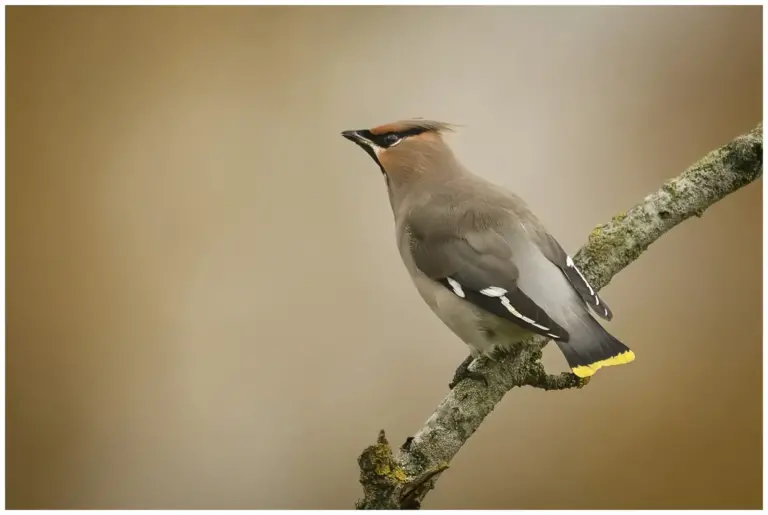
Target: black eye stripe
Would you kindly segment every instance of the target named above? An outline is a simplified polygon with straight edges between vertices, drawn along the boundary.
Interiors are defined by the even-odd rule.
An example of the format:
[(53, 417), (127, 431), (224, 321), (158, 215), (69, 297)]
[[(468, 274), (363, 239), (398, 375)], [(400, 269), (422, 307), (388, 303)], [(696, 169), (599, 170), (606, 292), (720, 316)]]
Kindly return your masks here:
[(361, 131), (361, 135), (374, 143), (380, 147), (387, 148), (395, 144), (404, 138), (420, 134), (426, 131), (426, 128), (416, 127), (404, 131), (394, 132), (390, 132), (382, 134), (372, 134), (369, 130)]

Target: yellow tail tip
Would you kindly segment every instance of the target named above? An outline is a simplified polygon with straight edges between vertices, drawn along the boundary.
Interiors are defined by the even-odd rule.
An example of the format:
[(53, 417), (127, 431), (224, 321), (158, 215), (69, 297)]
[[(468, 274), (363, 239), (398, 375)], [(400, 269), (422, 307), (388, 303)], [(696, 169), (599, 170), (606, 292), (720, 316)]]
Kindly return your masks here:
[(585, 378), (591, 376), (602, 367), (626, 364), (634, 361), (635, 355), (633, 351), (628, 350), (615, 356), (587, 365), (579, 366), (572, 368), (572, 372), (577, 376), (581, 378)]

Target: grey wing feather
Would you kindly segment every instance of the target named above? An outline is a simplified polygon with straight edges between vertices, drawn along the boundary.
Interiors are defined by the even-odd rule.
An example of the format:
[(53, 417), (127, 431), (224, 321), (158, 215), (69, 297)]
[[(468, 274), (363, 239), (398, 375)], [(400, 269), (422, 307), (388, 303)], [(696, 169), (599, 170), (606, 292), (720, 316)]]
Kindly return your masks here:
[(512, 322), (533, 332), (562, 341), (568, 341), (570, 335), (517, 286), (519, 271), (511, 260), (511, 250), (504, 240), (492, 231), (473, 231), (465, 233), (463, 237), (447, 235), (423, 236), (414, 236), (418, 232), (412, 231), (410, 251), (416, 265), (423, 273), (481, 309)]
[(540, 229), (539, 247), (544, 255), (561, 270), (582, 299), (596, 314), (602, 318), (610, 321), (613, 317), (611, 310), (599, 296), (592, 286), (591, 286), (571, 258), (565, 251), (554, 237)]

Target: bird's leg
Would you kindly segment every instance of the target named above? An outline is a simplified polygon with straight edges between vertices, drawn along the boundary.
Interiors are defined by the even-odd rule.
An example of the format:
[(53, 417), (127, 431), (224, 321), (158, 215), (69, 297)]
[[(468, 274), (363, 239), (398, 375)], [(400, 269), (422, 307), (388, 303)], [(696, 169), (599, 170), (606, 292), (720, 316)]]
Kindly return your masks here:
[(492, 358), (498, 361), (502, 360), (506, 360), (513, 357), (517, 356), (523, 349), (523, 344), (520, 342), (512, 344), (500, 345), (496, 345), (493, 349), (491, 353)]
[(471, 353), (459, 366), (456, 370), (453, 379), (449, 384), (449, 388), (452, 389), (461, 382), (466, 379), (472, 379), (481, 381), (488, 387), (488, 382), (486, 378), (482, 373), (475, 371), (470, 371), (469, 367), (475, 358)]

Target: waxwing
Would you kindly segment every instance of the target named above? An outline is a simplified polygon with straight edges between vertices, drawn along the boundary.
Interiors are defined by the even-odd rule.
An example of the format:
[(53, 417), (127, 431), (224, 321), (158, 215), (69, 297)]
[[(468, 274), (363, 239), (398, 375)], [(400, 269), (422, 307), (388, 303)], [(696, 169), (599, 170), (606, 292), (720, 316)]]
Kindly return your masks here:
[(378, 166), (385, 180), (394, 217), (397, 243), (401, 257), (421, 297), (439, 318), (469, 347), (471, 356), (489, 355), (536, 334), (552, 339), (559, 347), (573, 373), (580, 377), (592, 376), (600, 367), (630, 363), (635, 353), (606, 331), (589, 310), (606, 320), (612, 319), (612, 312), (587, 281), (572, 259), (518, 196), (472, 173), (461, 164), (443, 139), (443, 133), (454, 129), (450, 124), (417, 119), (391, 123), (370, 129), (345, 131), (341, 134), (364, 149)]

